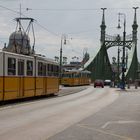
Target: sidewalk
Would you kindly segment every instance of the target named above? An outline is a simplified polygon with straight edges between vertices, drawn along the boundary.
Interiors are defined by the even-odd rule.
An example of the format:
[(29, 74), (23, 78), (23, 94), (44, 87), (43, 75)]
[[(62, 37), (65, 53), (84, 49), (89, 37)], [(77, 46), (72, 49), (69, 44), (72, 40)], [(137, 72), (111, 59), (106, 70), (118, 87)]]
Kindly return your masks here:
[(116, 90), (122, 92), (120, 91), (124, 92), (122, 91), (129, 93), (137, 93), (135, 92), (140, 93), (140, 87), (135, 88), (135, 86), (130, 86), (129, 89), (126, 85), (126, 88), (124, 90), (119, 88), (116, 88)]

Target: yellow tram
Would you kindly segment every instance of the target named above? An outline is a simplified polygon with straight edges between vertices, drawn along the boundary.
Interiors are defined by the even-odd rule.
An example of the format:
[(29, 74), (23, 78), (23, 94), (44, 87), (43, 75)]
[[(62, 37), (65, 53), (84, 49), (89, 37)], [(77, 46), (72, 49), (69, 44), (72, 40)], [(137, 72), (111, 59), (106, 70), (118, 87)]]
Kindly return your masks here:
[(62, 77), (61, 84), (65, 86), (76, 86), (85, 85), (89, 85), (91, 82), (90, 76), (91, 72), (84, 70), (86, 71), (76, 70), (69, 70), (64, 72)]
[[(33, 30), (33, 26), (32, 22), (35, 20), (31, 18), (23, 18), (19, 17), (21, 18), (16, 18), (17, 24), (17, 26), (16, 31), (11, 34), (9, 38), (9, 42), (7, 46), (6, 47), (6, 43), (4, 47), (0, 52), (0, 101), (4, 101), (9, 100), (23, 98), (37, 96), (52, 94), (53, 94), (59, 91), (59, 81), (58, 74), (59, 68), (58, 63), (41, 55), (36, 55), (34, 49), (35, 41), (34, 30), (33, 33), (34, 42), (32, 47), (30, 44), (29, 31), (31, 25)], [(21, 24), (22, 19), (23, 20), (29, 21), (29, 25), (26, 30), (24, 30), (22, 25)]]
[(48, 59), (44, 57), (35, 55), (33, 56), (29, 56), (13, 53), (1, 51), (0, 54), (0, 101), (10, 100), (15, 99), (24, 98), (28, 97), (45, 95), (57, 93), (59, 89), (59, 83), (58, 72), (59, 68), (57, 63), (52, 60)]

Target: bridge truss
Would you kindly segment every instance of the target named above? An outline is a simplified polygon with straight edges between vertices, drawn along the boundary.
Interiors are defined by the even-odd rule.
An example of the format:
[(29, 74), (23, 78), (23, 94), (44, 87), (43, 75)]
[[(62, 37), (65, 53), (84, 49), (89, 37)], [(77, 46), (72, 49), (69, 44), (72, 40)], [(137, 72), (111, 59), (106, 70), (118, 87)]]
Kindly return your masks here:
[[(115, 76), (115, 74), (111, 66), (108, 55), (107, 50), (111, 48), (112, 47), (116, 47), (123, 46), (124, 44), (122, 35), (121, 37), (119, 34), (115, 36), (107, 35), (105, 29), (106, 31), (105, 18), (105, 12), (106, 8), (102, 8), (103, 12), (101, 27), (101, 36), (100, 40), (101, 44), (100, 50), (98, 52), (94, 57), (90, 58), (88, 62), (84, 65), (84, 69), (91, 71), (91, 77), (93, 81), (96, 79), (109, 79), (114, 80)], [(132, 27), (132, 34), (128, 35), (125, 36), (125, 49), (126, 47), (129, 51), (129, 52), (126, 64), (127, 65), (125, 75), (125, 79), (126, 81), (131, 79), (133, 82), (136, 78), (137, 79), (138, 64), (137, 51), (137, 27), (138, 29), (136, 14), (136, 9), (138, 8), (134, 8), (134, 21)], [(119, 73), (120, 75), (121, 78), (121, 73)]]

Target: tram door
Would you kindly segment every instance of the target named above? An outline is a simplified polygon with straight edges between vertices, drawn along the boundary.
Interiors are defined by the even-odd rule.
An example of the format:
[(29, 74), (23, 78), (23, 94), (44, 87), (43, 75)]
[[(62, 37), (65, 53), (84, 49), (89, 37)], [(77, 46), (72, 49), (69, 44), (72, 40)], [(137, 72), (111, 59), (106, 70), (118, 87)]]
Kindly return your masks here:
[(18, 96), (19, 98), (24, 96), (24, 60), (20, 59), (18, 61), (18, 77), (19, 75), (18, 79), (19, 83), (18, 81)]

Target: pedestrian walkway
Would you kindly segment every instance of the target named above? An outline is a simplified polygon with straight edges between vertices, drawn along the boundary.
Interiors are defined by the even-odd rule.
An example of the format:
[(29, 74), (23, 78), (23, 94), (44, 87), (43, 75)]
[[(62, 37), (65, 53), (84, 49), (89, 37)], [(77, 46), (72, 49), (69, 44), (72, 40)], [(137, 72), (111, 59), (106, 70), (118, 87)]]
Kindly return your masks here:
[(125, 93), (133, 93), (131, 94), (136, 93), (140, 94), (140, 87), (135, 88), (135, 86), (132, 86), (128, 88), (126, 87), (124, 90), (119, 88), (115, 90), (117, 91)]

